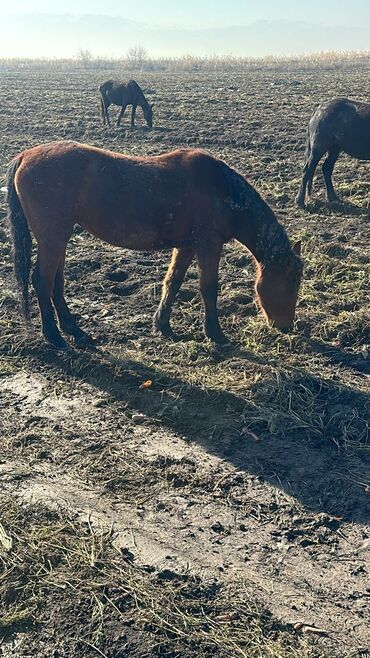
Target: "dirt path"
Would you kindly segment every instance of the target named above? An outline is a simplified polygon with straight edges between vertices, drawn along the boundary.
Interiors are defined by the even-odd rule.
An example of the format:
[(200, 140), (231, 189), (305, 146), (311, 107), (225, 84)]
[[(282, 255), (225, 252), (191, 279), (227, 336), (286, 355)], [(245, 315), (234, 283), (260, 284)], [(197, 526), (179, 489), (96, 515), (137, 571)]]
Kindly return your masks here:
[[(135, 414), (128, 423), (123, 410), (115, 409), (114, 419), (104, 403), (104, 398), (88, 385), (70, 385), (68, 393), (55, 395), (52, 390), (54, 380), (25, 372), (2, 377), (0, 390), (3, 398), (26, 428), (19, 439), (27, 455), (32, 445), (32, 459), (3, 460), (0, 469), (3, 491), (25, 501), (72, 510), (85, 520), (89, 516), (94, 524), (106, 526), (113, 524), (117, 533), (116, 545), (130, 551), (139, 563), (155, 566), (157, 570), (169, 569), (181, 574), (187, 571), (232, 582), (246, 581), (249, 591), (263, 600), (276, 617), (284, 623), (304, 622), (325, 630), (337, 651), (365, 645), (370, 641), (368, 619), (369, 585), (367, 575), (369, 566), (370, 536), (364, 523), (340, 523), (337, 518), (324, 512), (309, 512), (277, 484), (272, 486), (262, 475), (250, 474), (247, 469), (237, 469), (227, 457), (213, 456), (201, 445), (160, 425), (153, 427), (148, 417)], [(256, 436), (248, 435), (232, 458), (249, 462), (259, 458), (261, 449), (255, 450)], [(334, 454), (328, 454), (322, 469), (337, 468), (332, 483), (343, 487), (345, 474)], [(106, 469), (96, 477), (101, 459), (113, 431), (115, 435), (109, 449), (114, 455), (115, 470)], [(37, 440), (40, 422), (45, 432), (45, 422), (60, 439), (42, 447)], [(131, 472), (140, 469), (143, 480), (130, 481)], [(123, 475), (118, 467), (121, 459), (130, 461)], [(286, 463), (292, 448), (285, 441)], [(264, 441), (263, 453), (274, 447)], [(206, 435), (210, 428), (206, 423), (201, 432)]]

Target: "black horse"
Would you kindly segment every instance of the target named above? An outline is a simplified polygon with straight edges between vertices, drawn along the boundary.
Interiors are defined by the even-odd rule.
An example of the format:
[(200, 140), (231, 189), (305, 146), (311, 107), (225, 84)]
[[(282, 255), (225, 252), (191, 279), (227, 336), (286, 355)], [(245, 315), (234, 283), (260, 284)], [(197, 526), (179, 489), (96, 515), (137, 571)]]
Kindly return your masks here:
[(370, 103), (344, 98), (335, 98), (317, 108), (309, 122), (308, 129), (308, 138), (305, 164), (301, 184), (296, 200), (298, 206), (304, 208), (305, 204), (306, 187), (310, 195), (315, 170), (324, 153), (328, 154), (322, 166), (328, 201), (332, 202), (339, 201), (332, 184), (332, 171), (341, 151), (357, 159), (370, 160)]
[(121, 106), (117, 122), (119, 126), (127, 105), (132, 105), (131, 122), (131, 127), (135, 127), (135, 115), (137, 106), (141, 107), (143, 111), (144, 117), (149, 127), (152, 128), (153, 118), (153, 105), (149, 104), (142, 90), (136, 81), (132, 80), (126, 83), (112, 80), (108, 80), (100, 85), (99, 89), (101, 97), (101, 111), (103, 123), (110, 123), (108, 112), (108, 107), (112, 104)]

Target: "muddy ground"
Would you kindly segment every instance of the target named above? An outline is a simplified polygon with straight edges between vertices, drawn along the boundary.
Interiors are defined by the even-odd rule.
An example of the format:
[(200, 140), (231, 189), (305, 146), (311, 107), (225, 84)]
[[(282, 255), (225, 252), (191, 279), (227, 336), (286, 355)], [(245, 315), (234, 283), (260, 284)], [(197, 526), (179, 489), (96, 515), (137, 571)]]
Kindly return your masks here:
[(341, 156), (333, 177), (343, 203), (327, 207), (320, 171), (306, 212), (293, 206), (303, 160), (307, 119), (318, 101), (338, 95), (366, 98), (368, 72), (352, 70), (261, 70), (239, 73), (144, 73), (136, 76), (154, 105), (154, 130), (147, 130), (138, 109), (136, 130), (130, 130), (128, 113), (120, 129), (101, 126), (96, 88), (111, 72), (9, 69), (2, 71), (0, 95), (0, 175), (13, 155), (28, 146), (55, 139), (73, 139), (131, 154), (155, 154), (180, 146), (202, 146), (242, 172), (275, 209), (292, 239), (302, 239), (305, 270), (295, 333), (283, 336), (265, 324), (253, 301), (253, 264), (248, 253), (237, 243), (226, 246), (220, 274), (220, 320), (232, 344), (219, 348), (202, 339), (202, 312), (195, 265), (190, 269), (173, 311), (174, 342), (151, 335), (151, 324), (169, 254), (119, 251), (77, 229), (67, 249), (67, 297), (82, 326), (96, 339), (97, 351), (52, 352), (39, 338), (39, 316), (33, 299), (33, 333), (25, 333), (12, 271), (3, 193), (0, 220), (0, 427), (0, 656), (105, 657), (353, 656), (368, 655), (370, 643), (369, 605), (370, 503), (369, 382), (370, 361), (369, 264), (369, 164)]

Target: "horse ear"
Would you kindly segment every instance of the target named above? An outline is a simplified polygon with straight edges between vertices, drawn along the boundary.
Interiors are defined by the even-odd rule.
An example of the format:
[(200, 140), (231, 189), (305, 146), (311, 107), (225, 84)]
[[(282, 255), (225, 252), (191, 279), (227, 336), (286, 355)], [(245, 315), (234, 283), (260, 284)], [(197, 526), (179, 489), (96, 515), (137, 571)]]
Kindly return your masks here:
[(299, 240), (294, 244), (292, 248), (296, 255), (300, 256), (301, 254), (301, 241)]

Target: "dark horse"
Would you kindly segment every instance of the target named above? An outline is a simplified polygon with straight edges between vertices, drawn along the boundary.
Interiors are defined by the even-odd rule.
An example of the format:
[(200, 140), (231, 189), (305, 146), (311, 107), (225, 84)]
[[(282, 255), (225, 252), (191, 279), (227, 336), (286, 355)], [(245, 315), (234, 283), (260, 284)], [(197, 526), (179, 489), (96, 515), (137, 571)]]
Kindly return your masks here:
[(306, 187), (310, 195), (315, 170), (324, 153), (328, 154), (322, 166), (328, 202), (339, 201), (332, 184), (332, 171), (341, 151), (357, 159), (370, 160), (370, 103), (343, 98), (336, 98), (318, 107), (309, 121), (308, 130), (308, 138), (305, 164), (300, 188), (296, 200), (298, 206), (304, 208), (305, 204)]
[(117, 121), (118, 127), (128, 105), (132, 105), (131, 122), (131, 127), (135, 127), (135, 117), (137, 106), (141, 107), (148, 126), (152, 129), (153, 117), (153, 103), (151, 106), (145, 97), (143, 92), (137, 82), (132, 80), (126, 83), (112, 80), (108, 80), (100, 85), (99, 89), (101, 97), (101, 112), (103, 124), (107, 122), (110, 126), (108, 107), (112, 104), (121, 106)]
[(154, 317), (154, 326), (157, 331), (167, 336), (172, 334), (169, 323), (172, 305), (193, 257), (197, 259), (201, 291), (205, 310), (204, 330), (207, 337), (219, 343), (226, 341), (219, 324), (217, 312), (218, 267), (223, 244), (236, 237), (254, 256), (257, 267), (256, 290), (260, 305), (267, 318), (281, 330), (288, 330), (293, 322), (302, 269), (298, 246), (292, 248), (283, 227), (279, 224), (273, 212), (246, 180), (223, 162), (200, 150), (185, 148), (154, 157), (130, 157), (78, 143), (66, 141), (41, 145), (22, 152), (11, 163), (8, 173), (8, 215), (12, 232), (15, 272), (22, 294), (22, 304), (25, 317), (29, 318), (28, 284), (31, 265), (31, 231), (37, 242), (37, 261), (32, 277), (41, 313), (43, 336), (55, 347), (62, 348), (66, 345), (55, 322), (53, 305), (57, 314), (60, 328), (82, 345), (90, 343), (89, 337), (77, 324), (66, 303), (64, 296), (64, 267), (66, 247), (76, 223), (108, 243), (134, 250), (158, 250), (174, 248), (171, 262), (163, 284), (162, 298)]

